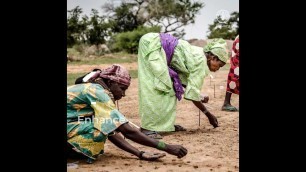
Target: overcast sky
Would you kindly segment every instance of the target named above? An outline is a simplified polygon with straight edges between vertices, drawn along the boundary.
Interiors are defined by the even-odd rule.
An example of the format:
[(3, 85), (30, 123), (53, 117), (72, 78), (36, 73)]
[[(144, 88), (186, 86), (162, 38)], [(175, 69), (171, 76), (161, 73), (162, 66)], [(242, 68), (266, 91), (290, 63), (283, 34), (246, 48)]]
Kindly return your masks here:
[[(199, 13), (196, 17), (195, 22), (196, 23), (185, 26), (185, 32), (186, 34), (184, 38), (187, 39), (197, 38), (198, 39), (206, 39), (207, 37), (208, 25), (213, 23), (213, 22), (216, 17), (217, 13), (221, 10), (225, 10), (229, 12), (230, 13), (234, 11), (238, 11), (239, 13), (239, 0), (202, 0), (202, 3), (203, 1), (205, 5), (200, 11), (200, 15)], [(71, 0), (67, 0), (67, 10), (70, 10), (78, 6), (83, 9), (83, 14), (86, 14), (88, 17), (91, 13), (91, 9), (96, 9), (100, 12), (102, 11), (101, 6), (106, 2), (111, 0)], [(113, 2), (119, 2), (119, 0), (112, 0)]]

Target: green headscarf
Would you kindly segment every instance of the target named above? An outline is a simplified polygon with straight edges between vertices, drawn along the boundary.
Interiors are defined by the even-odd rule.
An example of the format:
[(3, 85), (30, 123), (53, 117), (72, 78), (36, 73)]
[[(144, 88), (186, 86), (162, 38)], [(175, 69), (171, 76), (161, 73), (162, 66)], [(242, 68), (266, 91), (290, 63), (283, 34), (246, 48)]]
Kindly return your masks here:
[(216, 38), (218, 39), (214, 39), (208, 42), (206, 46), (204, 46), (204, 52), (210, 52), (217, 56), (222, 61), (226, 63), (229, 57), (226, 41), (225, 40), (221, 38)]

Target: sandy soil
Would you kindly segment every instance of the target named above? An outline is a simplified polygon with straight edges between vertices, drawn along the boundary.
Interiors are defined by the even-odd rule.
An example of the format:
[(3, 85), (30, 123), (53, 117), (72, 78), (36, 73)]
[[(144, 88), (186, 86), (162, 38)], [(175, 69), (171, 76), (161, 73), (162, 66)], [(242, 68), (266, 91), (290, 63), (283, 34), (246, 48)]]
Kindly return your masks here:
[[(109, 141), (106, 142), (105, 149), (105, 153), (101, 156), (92, 164), (88, 164), (83, 160), (67, 159), (68, 163), (76, 162), (78, 168), (68, 168), (68, 171), (97, 171), (101, 172), (124, 171), (147, 172), (151, 171), (174, 172), (182, 171), (186, 172), (199, 171), (218, 171), (230, 172), (239, 171), (239, 112), (225, 112), (220, 110), (224, 100), (228, 70), (221, 70), (215, 73), (210, 73), (215, 77), (211, 81), (210, 77), (205, 78), (204, 85), (201, 92), (209, 94), (210, 99), (207, 105), (212, 113), (218, 118), (220, 127), (215, 129), (210, 125), (206, 116), (201, 113), (200, 118), (200, 127), (199, 124), (199, 110), (194, 106), (192, 102), (184, 100), (178, 102), (176, 124), (179, 124), (187, 128), (187, 131), (179, 132), (175, 132), (165, 135), (163, 139), (166, 143), (177, 144), (181, 144), (188, 149), (188, 153), (184, 158), (179, 159), (169, 154), (157, 161), (153, 162), (143, 161), (127, 152), (121, 150), (115, 146)], [(128, 119), (139, 126), (140, 122), (138, 114), (138, 104), (137, 99), (138, 79), (133, 79), (130, 87), (126, 93), (126, 97), (119, 101), (119, 109)], [(159, 150), (143, 146), (128, 140), (133, 145), (141, 150), (155, 152), (159, 152)], [(237, 107), (239, 106), (239, 96), (233, 94), (231, 104)], [(86, 72), (91, 70), (93, 66), (84, 65), (75, 67)], [(129, 69), (137, 69), (137, 64), (131, 63), (129, 65), (123, 64)], [(74, 69), (70, 66), (68, 71), (72, 72)], [(101, 65), (98, 67), (103, 67), (108, 65)], [(214, 93), (215, 86), (215, 95)]]

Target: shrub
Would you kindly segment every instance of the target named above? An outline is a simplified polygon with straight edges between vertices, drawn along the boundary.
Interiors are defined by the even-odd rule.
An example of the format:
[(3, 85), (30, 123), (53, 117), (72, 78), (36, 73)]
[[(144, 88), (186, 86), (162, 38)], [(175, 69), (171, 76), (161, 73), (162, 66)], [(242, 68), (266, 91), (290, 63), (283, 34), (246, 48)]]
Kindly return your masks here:
[(134, 54), (138, 53), (138, 44), (141, 37), (145, 34), (151, 32), (160, 32), (161, 28), (157, 26), (153, 27), (144, 27), (142, 26), (132, 31), (120, 33), (114, 36), (111, 47), (111, 50), (116, 52), (120, 51), (124, 51), (130, 53), (134, 53)]

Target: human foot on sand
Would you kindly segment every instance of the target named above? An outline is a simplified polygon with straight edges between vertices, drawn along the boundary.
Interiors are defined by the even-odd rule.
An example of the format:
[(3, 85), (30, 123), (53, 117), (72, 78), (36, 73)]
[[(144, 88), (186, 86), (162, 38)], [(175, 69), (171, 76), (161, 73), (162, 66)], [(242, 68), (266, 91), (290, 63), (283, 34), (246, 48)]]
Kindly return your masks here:
[(236, 112), (239, 110), (237, 108), (229, 104), (226, 104), (222, 106), (222, 111), (232, 112)]
[(183, 127), (179, 125), (174, 125), (175, 129), (175, 132), (180, 131), (186, 131), (186, 128)]

